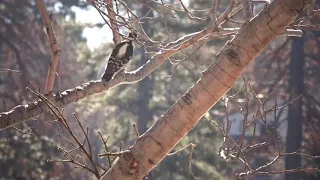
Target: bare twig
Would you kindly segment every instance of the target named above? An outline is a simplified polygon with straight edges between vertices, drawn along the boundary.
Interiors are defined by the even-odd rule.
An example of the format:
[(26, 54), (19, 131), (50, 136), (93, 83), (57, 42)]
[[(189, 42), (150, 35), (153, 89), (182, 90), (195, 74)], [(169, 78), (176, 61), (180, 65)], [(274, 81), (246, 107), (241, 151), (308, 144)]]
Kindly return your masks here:
[(132, 125), (134, 129), (136, 136), (139, 137), (140, 135), (138, 131), (137, 127), (135, 123), (132, 124)]
[(219, 27), (221, 24), (222, 23), (228, 19), (228, 17), (233, 9), (234, 9), (236, 1), (234, 0), (229, 0), (229, 7), (224, 11), (222, 15), (218, 18), (217, 19), (214, 23), (214, 27)]
[[(106, 140), (104, 139), (100, 131), (97, 133), (101, 136), (100, 137), (103, 142), (105, 148), (105, 152), (110, 152), (108, 151), (107, 142), (110, 136), (108, 135)], [(108, 164), (108, 168), (110, 168), (112, 164), (112, 163), (109, 156), (107, 156), (109, 165)]]
[[(98, 178), (102, 177), (98, 169), (99, 166), (94, 162), (93, 157), (91, 151), (91, 147), (87, 134), (84, 130), (83, 126), (82, 125), (78, 120), (76, 116), (75, 116), (78, 123), (80, 127), (85, 135), (85, 139), (88, 143), (89, 149), (89, 153), (86, 149), (85, 146), (85, 142), (81, 143), (77, 136), (76, 136), (63, 115), (60, 111), (59, 108), (54, 105), (49, 99), (42, 95), (38, 92), (30, 89), (31, 88), (27, 88), (28, 90), (40, 98), (50, 110), (53, 115), (61, 122), (64, 127), (68, 132), (76, 143), (76, 145), (75, 146), (83, 152), (86, 157), (90, 162), (93, 169), (92, 169), (88, 167), (86, 169), (93, 173), (97, 178)], [(70, 161), (68, 161), (76, 164), (71, 155), (68, 155), (70, 159)], [(78, 153), (78, 157), (83, 160), (84, 164), (85, 162), (85, 161), (83, 157), (79, 154)], [(68, 154), (70, 153), (62, 149), (60, 150), (62, 150)], [(81, 167), (86, 167), (86, 165), (81, 166), (80, 164)]]
[(196, 176), (193, 174), (192, 169), (192, 157), (195, 145), (193, 144), (191, 144), (191, 150), (190, 155), (188, 159), (189, 165), (189, 174), (188, 178), (189, 180), (191, 176), (195, 179), (197, 180)]
[(320, 31), (320, 25), (318, 24), (315, 25), (311, 24), (308, 24), (304, 25), (295, 25), (292, 27), (298, 28), (312, 30)]
[(0, 72), (13, 72), (21, 74), (21, 72), (17, 70), (7, 69), (0, 68)]
[(298, 29), (286, 29), (281, 35), (289, 36), (298, 37), (302, 37), (303, 35), (303, 31)]
[(212, 0), (212, 4), (211, 8), (209, 12), (209, 15), (211, 19), (211, 21), (215, 22), (217, 19), (216, 11), (218, 4), (219, 0)]
[(44, 94), (48, 94), (52, 91), (54, 84), (56, 72), (56, 69), (60, 58), (60, 54), (61, 50), (59, 48), (55, 35), (52, 24), (52, 15), (49, 15), (47, 11), (43, 0), (37, 0), (38, 9), (39, 9), (44, 23), (48, 38), (48, 42), (50, 46), (52, 54), (51, 60), (48, 72), (48, 76), (46, 82)]
[(181, 152), (187, 148), (190, 147), (195, 146), (195, 145), (191, 143), (185, 146), (186, 147), (181, 148), (178, 150), (174, 152), (172, 152), (166, 155), (169, 156), (175, 155), (180, 152)]
[(120, 43), (121, 39), (119, 34), (116, 32), (119, 32), (119, 28), (115, 20), (116, 20), (116, 14), (113, 7), (113, 1), (111, 0), (105, 0), (105, 2), (107, 5), (107, 9), (108, 13), (111, 18), (109, 18), (110, 20), (110, 24), (112, 28), (113, 37), (113, 41), (115, 45), (116, 44)]
[(182, 1), (183, 0), (179, 0), (180, 3), (184, 10), (185, 13), (186, 11), (187, 16), (188, 14), (189, 19), (196, 20), (202, 20), (203, 21), (207, 19), (203, 17), (201, 18), (194, 16), (187, 8)]
[(242, 4), (244, 17), (245, 21), (249, 21), (253, 16), (252, 8), (251, 7), (250, 0), (241, 0)]

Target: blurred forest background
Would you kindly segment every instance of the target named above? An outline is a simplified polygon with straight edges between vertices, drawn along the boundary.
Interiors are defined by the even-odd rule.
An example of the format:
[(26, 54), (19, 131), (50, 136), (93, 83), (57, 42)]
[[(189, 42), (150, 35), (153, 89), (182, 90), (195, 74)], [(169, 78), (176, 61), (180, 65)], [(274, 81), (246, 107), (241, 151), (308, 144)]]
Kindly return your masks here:
[[(286, 107), (273, 114), (261, 118), (261, 122), (245, 134), (245, 139), (257, 142), (268, 141), (267, 145), (255, 149), (249, 152), (248, 161), (252, 167), (258, 167), (272, 160), (279, 149), (297, 150), (297, 146), (304, 145), (303, 152), (315, 156), (320, 154), (320, 92), (320, 33), (316, 31), (304, 31), (303, 38), (279, 37), (249, 66), (243, 76), (224, 98), (211, 109), (200, 122), (179, 144), (175, 150), (182, 148), (191, 143), (195, 145), (192, 155), (192, 173), (199, 179), (232, 179), (245, 167), (237, 161), (223, 159), (218, 154), (223, 138), (219, 129), (211, 122), (224, 122), (227, 118), (232, 121), (231, 136), (236, 139), (242, 135), (242, 119), (246, 116), (251, 117), (259, 108), (255, 99), (249, 98), (254, 95), (267, 103), (269, 107), (282, 106), (294, 99), (299, 98)], [(106, 160), (97, 156), (104, 148), (97, 131), (109, 136), (108, 147), (112, 150), (117, 151), (132, 144), (136, 138), (132, 123), (137, 124), (140, 135), (182, 95), (195, 83), (228, 39), (223, 39), (207, 43), (174, 56), (172, 60), (184, 60), (179, 64), (174, 66), (167, 62), (142, 81), (133, 84), (120, 86), (69, 105), (63, 111), (75, 133), (81, 136), (81, 132), (72, 114), (76, 113), (82, 123), (89, 128), (91, 143), (95, 160), (102, 162)], [(42, 92), (45, 82), (50, 61), (50, 51), (39, 11), (34, 0), (1, 0), (0, 8), (0, 112), (8, 111), (16, 105), (36, 99), (25, 87), (34, 87)], [(90, 179), (95, 178), (91, 173), (67, 163), (47, 162), (47, 159), (65, 159), (64, 153), (59, 150), (61, 144), (57, 135), (59, 130), (64, 134), (63, 129), (59, 129), (53, 122), (49, 113), (34, 120), (0, 132), (0, 179)], [(88, 46), (86, 37), (82, 36), (85, 28), (103, 27), (105, 23), (81, 23), (77, 21), (73, 7), (88, 10), (94, 8), (83, 0), (45, 0), (49, 12), (53, 14), (53, 24), (59, 45), (62, 51), (54, 91), (59, 92), (77, 86), (87, 81), (99, 79), (104, 67), (106, 58), (114, 46), (111, 41), (91, 50)], [(130, 7), (142, 15), (152, 17), (143, 23), (143, 28), (149, 36), (155, 39), (161, 39), (165, 33), (164, 25), (178, 37), (201, 30), (209, 22), (193, 23), (185, 13), (167, 15), (173, 17), (165, 22), (158, 20), (159, 16), (149, 12), (153, 1), (140, 0), (141, 3), (150, 3), (149, 6), (138, 6)], [(191, 151), (191, 146), (178, 153), (165, 158), (147, 177), (153, 180), (180, 180), (189, 178), (189, 159)], [(133, 59), (126, 70), (133, 70), (145, 63), (149, 57), (140, 45), (137, 44)], [(201, 0), (187, 3), (190, 9), (205, 9), (211, 5), (211, 0)], [(320, 167), (320, 160), (308, 159), (297, 156), (295, 161), (300, 161), (303, 167)], [(313, 172), (303, 172), (303, 179), (319, 179), (320, 174)], [(270, 176), (256, 176), (255, 179), (284, 179), (283, 173)], [(285, 166), (284, 159), (271, 168), (282, 170)], [(277, 148), (277, 138), (269, 138), (279, 133), (282, 146)], [(217, 10), (222, 12), (228, 4), (226, 0)], [(92, 19), (101, 18), (97, 13)], [(112, 36), (111, 32), (100, 36)], [(180, 1), (169, 0), (174, 4)], [(131, 6), (130, 0), (126, 5)]]

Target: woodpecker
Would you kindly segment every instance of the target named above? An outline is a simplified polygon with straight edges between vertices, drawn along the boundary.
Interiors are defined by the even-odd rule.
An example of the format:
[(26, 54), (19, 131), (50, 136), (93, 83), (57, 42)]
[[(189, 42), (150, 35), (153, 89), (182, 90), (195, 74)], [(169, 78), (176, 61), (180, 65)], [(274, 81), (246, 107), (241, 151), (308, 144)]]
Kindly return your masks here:
[(125, 40), (115, 46), (115, 48), (114, 48), (109, 56), (107, 64), (105, 68), (105, 71), (103, 75), (102, 76), (102, 80), (106, 81), (110, 81), (111, 78), (116, 74), (125, 68), (125, 65), (129, 62), (132, 57), (133, 53), (133, 42), (137, 36), (138, 35), (134, 32), (131, 32)]

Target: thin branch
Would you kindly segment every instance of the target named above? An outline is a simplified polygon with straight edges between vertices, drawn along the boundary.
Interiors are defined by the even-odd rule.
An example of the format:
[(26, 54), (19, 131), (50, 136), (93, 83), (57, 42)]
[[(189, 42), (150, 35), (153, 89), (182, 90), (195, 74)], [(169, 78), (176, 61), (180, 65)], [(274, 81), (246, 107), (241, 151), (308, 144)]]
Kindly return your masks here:
[(202, 20), (203, 21), (207, 19), (203, 17), (201, 18), (197, 17), (190, 12), (187, 8), (182, 1), (183, 0), (179, 0), (180, 3), (183, 8), (184, 12), (186, 13), (189, 18), (189, 19), (196, 20)]
[(60, 57), (61, 50), (59, 48), (55, 35), (52, 24), (52, 15), (49, 15), (47, 11), (43, 0), (37, 0), (38, 9), (40, 10), (41, 16), (44, 23), (48, 38), (48, 41), (51, 49), (52, 55), (50, 64), (48, 72), (48, 76), (46, 82), (44, 94), (48, 94), (52, 91), (54, 84), (56, 72), (56, 70)]
[(215, 22), (217, 20), (216, 11), (218, 4), (219, 0), (212, 0), (212, 4), (211, 8), (209, 12), (209, 15), (211, 19), (211, 21)]
[(106, 5), (107, 3), (107, 7), (108, 15), (112, 18), (109, 18), (112, 31), (113, 35), (113, 40), (114, 44), (116, 44), (120, 43), (121, 39), (119, 34), (116, 32), (119, 32), (119, 28), (115, 20), (116, 20), (116, 14), (113, 8), (113, 1), (111, 0), (105, 0)]
[(241, 0), (242, 5), (244, 14), (244, 17), (245, 21), (250, 21), (251, 18), (253, 18), (253, 14), (250, 2), (250, 0)]
[(304, 25), (295, 25), (292, 27), (297, 28), (304, 29), (313, 30), (320, 31), (320, 24), (313, 25), (311, 24), (308, 24)]
[(221, 24), (222, 23), (227, 20), (229, 15), (234, 8), (235, 6), (236, 1), (234, 0), (229, 0), (229, 7), (224, 11), (222, 15), (218, 18), (217, 19), (214, 23), (214, 27), (219, 27)]
[[(81, 153), (82, 151), (90, 162), (93, 168), (93, 172), (96, 177), (98, 178), (102, 177), (101, 176), (98, 169), (97, 168), (96, 164), (93, 159), (91, 152), (91, 150), (89, 150), (90, 152), (87, 151), (84, 145), (84, 143), (81, 143), (77, 136), (75, 135), (73, 131), (70, 127), (67, 121), (57, 106), (54, 105), (49, 99), (38, 92), (30, 89), (31, 88), (27, 88), (28, 90), (40, 98), (50, 110), (51, 113), (61, 122), (64, 127), (68, 132), (76, 143), (78, 148), (81, 149)], [(79, 120), (78, 123), (85, 135), (86, 135), (82, 125), (81, 124)], [(78, 157), (81, 159), (85, 162), (84, 158), (78, 154)], [(89, 147), (90, 149), (91, 147), (91, 146), (88, 141)], [(85, 140), (87, 140), (88, 137), (86, 136)]]
[(134, 129), (135, 133), (135, 134), (138, 138), (140, 136), (139, 132), (135, 123), (132, 124), (134, 125), (132, 125)]
[(0, 68), (0, 72), (13, 72), (21, 74), (22, 73), (18, 70), (16, 70), (8, 69)]
[(283, 35), (297, 37), (302, 37), (303, 35), (303, 31), (298, 29), (287, 29), (281, 34), (279, 35)]
[[(103, 142), (105, 149), (106, 152), (109, 152), (107, 146), (107, 142), (110, 136), (108, 135), (106, 140), (104, 139), (100, 131), (98, 131), (98, 133), (100, 137)], [(108, 168), (110, 168), (112, 164), (111, 160), (109, 156), (107, 156), (109, 165), (108, 164)]]
[(192, 143), (189, 144), (182, 148), (174, 152), (168, 153), (167, 156), (171, 156), (175, 155), (180, 152), (181, 152), (191, 146), (192, 148), (192, 150), (195, 145)]
[(192, 157), (195, 145), (193, 144), (191, 144), (191, 150), (190, 155), (188, 159), (189, 165), (189, 172), (188, 179), (190, 179), (191, 175), (194, 179), (198, 180), (197, 179), (193, 172), (192, 171)]

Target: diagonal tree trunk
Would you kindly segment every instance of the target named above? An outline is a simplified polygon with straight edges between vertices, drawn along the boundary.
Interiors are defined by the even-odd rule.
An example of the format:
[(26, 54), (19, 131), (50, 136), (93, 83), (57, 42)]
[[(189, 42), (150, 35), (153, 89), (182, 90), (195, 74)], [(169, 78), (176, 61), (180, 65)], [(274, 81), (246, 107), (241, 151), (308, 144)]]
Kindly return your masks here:
[(217, 60), (204, 72), (202, 78), (162, 116), (155, 123), (147, 132), (138, 138), (134, 145), (122, 154), (112, 167), (102, 179), (125, 180), (141, 179), (157, 165), (198, 122), (203, 115), (232, 87), (247, 65), (259, 55), (263, 49), (287, 27), (295, 18), (298, 14), (302, 12), (311, 1), (295, 0), (275, 0), (256, 17), (248, 23), (244, 24), (239, 32), (223, 49), (217, 57)]

